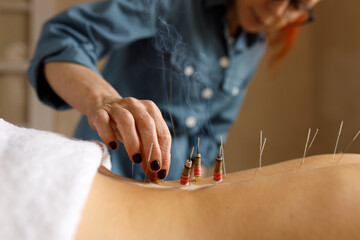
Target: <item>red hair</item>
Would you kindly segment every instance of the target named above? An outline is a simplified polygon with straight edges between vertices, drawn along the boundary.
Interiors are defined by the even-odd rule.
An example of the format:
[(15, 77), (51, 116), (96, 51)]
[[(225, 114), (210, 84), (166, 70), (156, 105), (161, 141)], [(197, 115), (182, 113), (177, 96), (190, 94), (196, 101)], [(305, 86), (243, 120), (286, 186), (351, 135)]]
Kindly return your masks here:
[(298, 28), (301, 24), (306, 18), (305, 14), (304, 16), (299, 17), (294, 23), (290, 24), (287, 25), (278, 31), (276, 35), (268, 40), (269, 47), (280, 47), (280, 49), (270, 58), (270, 62), (268, 66), (271, 70), (280, 66), (284, 58), (288, 53), (293, 45), (295, 40), (298, 33)]
[[(269, 62), (268, 67), (270, 71), (274, 70), (280, 66), (284, 58), (288, 53), (293, 45), (297, 35), (299, 25), (305, 21), (306, 21), (307, 17), (306, 15), (302, 15), (296, 20), (292, 24), (288, 24), (278, 31), (275, 35), (271, 34), (266, 34), (268, 41), (268, 47), (275, 48), (279, 47), (279, 50), (271, 57)], [(237, 14), (235, 10), (235, 4), (233, 0), (229, 0), (229, 9), (227, 16), (228, 23), (229, 29), (229, 34), (232, 36), (236, 35), (239, 28), (237, 21)]]

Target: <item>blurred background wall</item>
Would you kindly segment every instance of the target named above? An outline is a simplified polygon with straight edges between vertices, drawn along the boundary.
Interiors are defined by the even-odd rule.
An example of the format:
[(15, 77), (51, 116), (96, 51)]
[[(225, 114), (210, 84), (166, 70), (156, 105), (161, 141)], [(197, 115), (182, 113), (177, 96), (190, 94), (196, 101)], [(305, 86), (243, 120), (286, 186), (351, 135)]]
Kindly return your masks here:
[[(357, 11), (360, 7), (360, 1), (346, 1), (324, 0), (314, 9), (316, 19), (314, 23), (302, 28), (294, 47), (285, 60), (281, 72), (277, 75), (271, 75), (266, 69), (266, 57), (264, 60), (250, 88), (241, 113), (231, 132), (231, 136), (227, 145), (227, 155), (237, 161), (230, 161), (227, 165), (234, 169), (242, 169), (256, 166), (259, 152), (259, 132), (262, 128), (264, 136), (268, 138), (263, 156), (264, 165), (292, 158), (302, 157), (304, 150), (308, 128), (319, 129), (319, 133), (309, 154), (333, 153), (339, 129), (340, 121), (345, 121), (338, 149), (343, 150), (360, 128), (360, 110), (358, 97), (360, 88), (360, 29), (358, 25), (360, 21), (360, 17)], [(350, 147), (350, 152), (360, 153), (360, 139)]]
[[(225, 152), (227, 170), (232, 171), (255, 167), (258, 159), (259, 149), (259, 133), (261, 129), (267, 141), (263, 156), (264, 165), (302, 156), (304, 149), (308, 128), (319, 129), (319, 133), (309, 154), (333, 153), (340, 123), (344, 119), (343, 133), (339, 145), (339, 150), (343, 149), (360, 128), (360, 109), (357, 98), (360, 88), (360, 30), (357, 26), (360, 21), (360, 17), (356, 10), (360, 8), (360, 1), (351, 1), (324, 0), (315, 8), (316, 22), (310, 25), (302, 27), (294, 47), (285, 59), (280, 72), (270, 73), (267, 69), (270, 52), (265, 56), (255, 77), (249, 88), (242, 110), (230, 133)], [(56, 112), (36, 102), (25, 76), (25, 71), (42, 22), (50, 16), (75, 4), (89, 1), (82, 0), (0, 0), (0, 117), (14, 124), (59, 132), (70, 136), (80, 115), (75, 111)], [(360, 153), (360, 140), (351, 147), (350, 152)], [(36, 6), (37, 11), (27, 10)], [(41, 110), (32, 110), (33, 106)]]

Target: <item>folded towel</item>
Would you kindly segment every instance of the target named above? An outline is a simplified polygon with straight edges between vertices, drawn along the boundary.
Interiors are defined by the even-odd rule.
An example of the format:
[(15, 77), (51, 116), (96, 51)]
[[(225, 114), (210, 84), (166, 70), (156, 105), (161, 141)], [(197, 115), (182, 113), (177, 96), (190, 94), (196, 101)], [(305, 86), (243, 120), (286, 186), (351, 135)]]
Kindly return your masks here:
[(94, 177), (100, 164), (110, 168), (110, 160), (105, 144), (93, 141), (84, 141), (73, 139), (55, 133), (17, 127), (0, 118), (0, 239), (13, 240), (22, 239), (50, 240), (62, 240), (73, 239)]

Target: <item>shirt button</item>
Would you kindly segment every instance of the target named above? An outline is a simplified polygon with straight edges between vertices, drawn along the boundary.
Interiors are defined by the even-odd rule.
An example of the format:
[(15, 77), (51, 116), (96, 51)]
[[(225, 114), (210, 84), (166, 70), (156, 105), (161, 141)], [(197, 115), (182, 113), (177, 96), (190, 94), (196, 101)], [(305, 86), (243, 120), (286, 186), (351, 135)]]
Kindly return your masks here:
[(222, 56), (219, 60), (219, 65), (223, 68), (228, 68), (230, 64), (230, 61), (228, 57), (226, 56)]
[(234, 87), (231, 92), (231, 93), (233, 96), (237, 96), (238, 95), (240, 91), (239, 87)]
[(197, 122), (196, 118), (192, 116), (188, 116), (190, 117), (187, 117), (185, 123), (188, 128), (192, 128), (196, 126)]
[(213, 95), (213, 90), (210, 88), (205, 88), (203, 89), (201, 94), (203, 99), (210, 99)]
[(190, 66), (186, 66), (184, 69), (184, 74), (189, 77), (189, 76), (193, 75), (194, 71), (194, 67)]

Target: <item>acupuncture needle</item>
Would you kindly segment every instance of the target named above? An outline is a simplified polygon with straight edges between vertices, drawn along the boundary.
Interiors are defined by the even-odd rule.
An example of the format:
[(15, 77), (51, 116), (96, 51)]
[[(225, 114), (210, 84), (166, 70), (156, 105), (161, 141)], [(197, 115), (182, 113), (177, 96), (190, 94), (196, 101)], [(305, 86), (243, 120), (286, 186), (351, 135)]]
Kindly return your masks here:
[[(151, 143), (149, 152), (147, 162), (151, 161), (150, 160), (151, 155), (153, 146), (153, 143)], [(145, 183), (148, 168), (147, 163), (146, 166), (146, 170), (144, 180)]]
[(343, 121), (342, 120), (340, 126), (337, 139), (335, 147), (333, 157), (333, 161), (335, 159), (335, 155), (337, 150), (339, 140), (342, 130), (343, 125)]
[(338, 165), (343, 156), (349, 149), (351, 145), (355, 142), (358, 137), (360, 133), (360, 129), (355, 136), (349, 143), (346, 147), (341, 156), (337, 162), (336, 165)]

